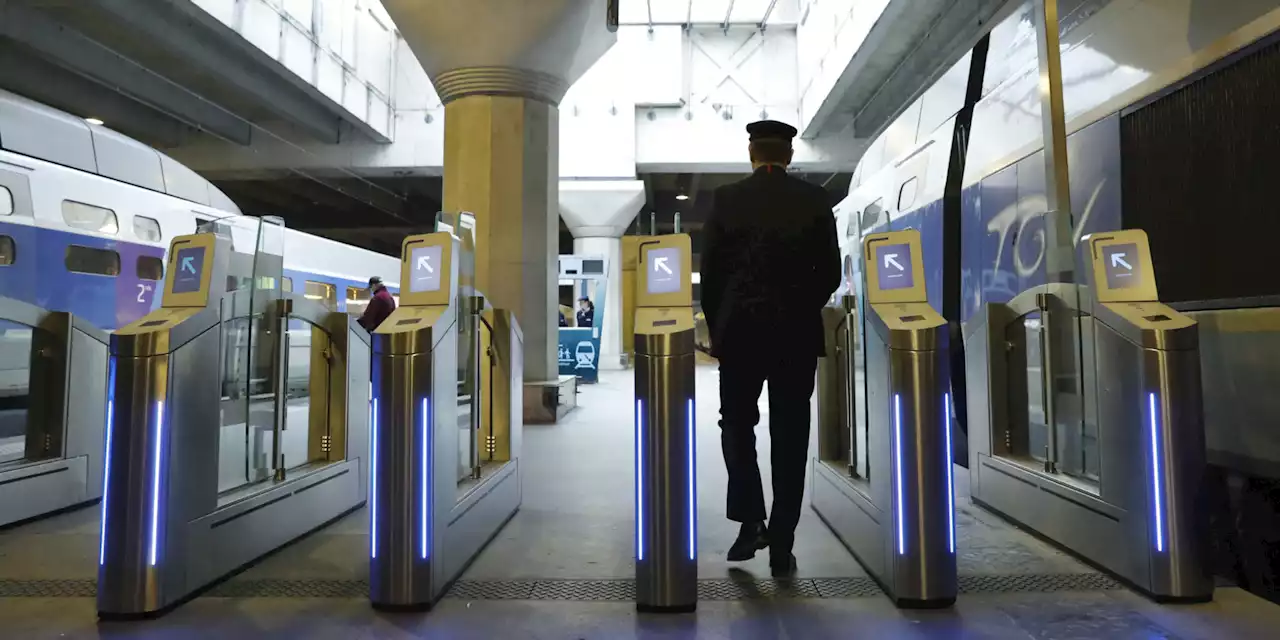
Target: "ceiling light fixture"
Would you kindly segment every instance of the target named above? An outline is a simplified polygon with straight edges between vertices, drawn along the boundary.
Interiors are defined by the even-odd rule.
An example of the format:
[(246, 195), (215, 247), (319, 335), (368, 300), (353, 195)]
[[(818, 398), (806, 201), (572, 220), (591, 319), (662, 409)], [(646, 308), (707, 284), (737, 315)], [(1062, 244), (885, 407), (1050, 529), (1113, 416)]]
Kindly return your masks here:
[(676, 199), (680, 201), (688, 200), (689, 196), (685, 194), (677, 194)]
[(85, 118), (85, 122), (91, 125), (100, 126), (104, 124), (102, 120), (95, 118), (91, 117), (89, 118)]

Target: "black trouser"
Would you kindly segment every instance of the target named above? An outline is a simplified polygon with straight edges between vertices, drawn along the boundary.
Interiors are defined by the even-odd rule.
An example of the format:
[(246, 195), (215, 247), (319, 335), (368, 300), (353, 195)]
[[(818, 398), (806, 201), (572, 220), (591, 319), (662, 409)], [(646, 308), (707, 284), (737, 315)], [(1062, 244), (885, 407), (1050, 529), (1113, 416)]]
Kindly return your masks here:
[(774, 500), (769, 528), (773, 551), (790, 552), (802, 506), (810, 429), (810, 400), (814, 390), (817, 358), (811, 355), (771, 354), (766, 352), (720, 357), (720, 380), (722, 448), (729, 477), (727, 503), (728, 519), (739, 522), (764, 522), (766, 518), (761, 476), (757, 460), (754, 430), (760, 419), (758, 404), (763, 385), (768, 381), (772, 480)]

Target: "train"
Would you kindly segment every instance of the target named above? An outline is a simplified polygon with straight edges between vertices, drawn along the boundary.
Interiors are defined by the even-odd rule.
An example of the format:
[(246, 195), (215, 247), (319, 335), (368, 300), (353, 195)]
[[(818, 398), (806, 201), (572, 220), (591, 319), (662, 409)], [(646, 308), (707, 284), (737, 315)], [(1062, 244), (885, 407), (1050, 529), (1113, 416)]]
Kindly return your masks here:
[[(1137, 227), (1147, 231), (1162, 300), (1186, 311), (1280, 308), (1280, 282), (1269, 262), (1275, 251), (1274, 164), (1280, 144), (1272, 133), (1280, 95), (1271, 88), (1280, 65), (1280, 0), (1059, 0), (1061, 69), (1076, 276), (1084, 283), (1081, 238), (1092, 233)], [(988, 32), (873, 139), (856, 168), (847, 197), (835, 208), (845, 267), (841, 293), (861, 294), (860, 240), (868, 233), (914, 228), (920, 232), (929, 299), (952, 325), (952, 376), (955, 425), (966, 426), (963, 327), (988, 303), (1000, 303), (1046, 281), (1046, 177), (1035, 0), (1012, 0), (993, 18)], [(1206, 435), (1211, 462), (1205, 504), (1213, 522), (1217, 571), (1258, 594), (1280, 602), (1280, 564), (1268, 549), (1276, 533), (1265, 524), (1280, 518), (1280, 451), (1269, 434), (1279, 418), (1266, 393), (1244, 393), (1280, 376), (1273, 346), (1280, 342), (1254, 322), (1249, 357), (1222, 352), (1215, 323), (1202, 324), (1202, 359), (1205, 376)], [(1097, 472), (1087, 464), (1073, 473), (1086, 481)], [(1250, 406), (1227, 420), (1226, 407)], [(965, 463), (968, 452), (956, 450), (955, 461)]]
[[(380, 275), (393, 293), (398, 294), (399, 259), (295, 230), (264, 225), (259, 218), (247, 216), (214, 185), (166, 155), (121, 134), (0, 89), (0, 295), (49, 310), (69, 312), (108, 332), (142, 317), (160, 305), (167, 247), (172, 239), (211, 226), (231, 237), (234, 252), (227, 290), (245, 287), (252, 276), (252, 256), (259, 245), (284, 259), (280, 282), (271, 277), (257, 286), (301, 293), (334, 311), (360, 314), (368, 301), (367, 278)], [(0, 321), (0, 408), (23, 405), (27, 389), (31, 328)], [(290, 389), (305, 383), (311, 332), (296, 319), (290, 322)]]

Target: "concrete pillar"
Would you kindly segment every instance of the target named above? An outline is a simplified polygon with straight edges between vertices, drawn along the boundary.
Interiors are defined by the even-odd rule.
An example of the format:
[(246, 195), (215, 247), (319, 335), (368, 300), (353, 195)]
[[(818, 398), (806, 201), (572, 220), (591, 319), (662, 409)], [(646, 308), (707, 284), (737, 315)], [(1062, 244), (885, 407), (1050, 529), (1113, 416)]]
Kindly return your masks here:
[(574, 254), (601, 256), (607, 259), (607, 281), (601, 328), (601, 351), (598, 365), (603, 369), (620, 369), (623, 347), (621, 343), (622, 323), (622, 261), (621, 238), (645, 201), (644, 182), (637, 180), (612, 181), (580, 180), (560, 182), (559, 206), (561, 216), (574, 236)]
[(525, 339), (524, 372), (526, 382), (554, 380), (558, 374), (556, 309), (557, 265), (558, 104), (568, 89), (617, 39), (606, 27), (606, 2), (584, 0), (382, 0), (385, 7), (426, 72), (445, 106), (444, 209), (473, 212), (477, 219), (476, 284), (495, 306), (514, 310)]

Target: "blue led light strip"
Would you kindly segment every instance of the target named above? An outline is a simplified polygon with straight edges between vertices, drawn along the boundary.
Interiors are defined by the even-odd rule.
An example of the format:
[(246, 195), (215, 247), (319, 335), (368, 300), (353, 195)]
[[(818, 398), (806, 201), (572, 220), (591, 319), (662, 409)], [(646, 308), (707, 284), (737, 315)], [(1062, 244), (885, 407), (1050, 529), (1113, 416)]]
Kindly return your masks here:
[(944, 394), (944, 403), (945, 443), (946, 447), (945, 456), (945, 475), (947, 483), (947, 510), (949, 525), (949, 547), (951, 552), (955, 554), (955, 515), (953, 477), (954, 469), (951, 421), (951, 405), (949, 392)]
[(905, 535), (903, 499), (902, 440), (902, 429), (901, 400), (900, 395), (894, 394), (895, 443), (893, 448), (895, 457), (895, 489), (896, 497), (894, 508), (897, 525), (898, 552), (900, 555), (905, 553)]
[(1149, 393), (1149, 406), (1151, 437), (1152, 469), (1156, 546), (1158, 551), (1164, 552), (1163, 511), (1160, 477), (1160, 470), (1157, 407), (1156, 393)]
[(644, 561), (644, 520), (643, 465), (644, 461), (643, 452), (643, 405), (641, 399), (636, 399), (636, 406), (636, 528), (637, 560)]
[(100, 565), (105, 564), (105, 544), (106, 540), (110, 479), (112, 430), (113, 414), (113, 401), (109, 399), (107, 405), (106, 428), (106, 440), (104, 462), (104, 481), (101, 511), (100, 536)]
[(107, 392), (108, 396), (105, 435), (106, 440), (104, 452), (104, 483), (102, 497), (100, 525), (100, 565), (105, 564), (105, 550), (107, 530), (109, 487), (110, 489), (112, 447), (113, 417), (113, 403), (117, 361), (113, 356), (110, 360)]
[(161, 470), (161, 461), (163, 430), (163, 401), (156, 402), (153, 465), (153, 478), (151, 516), (149, 558), (149, 564), (155, 567), (157, 560), (159, 509)]
[(688, 501), (688, 552), (690, 560), (696, 560), (696, 536), (697, 538), (695, 455), (695, 428), (694, 405), (693, 399), (689, 399), (687, 409), (687, 437), (688, 441), (687, 445)]
[(426, 398), (422, 398), (422, 523), (420, 527), (422, 539), (422, 550), (421, 555), (422, 559), (426, 559), (426, 545), (428, 545), (428, 536), (426, 536), (426, 514), (428, 510), (426, 506), (426, 499), (429, 495), (426, 491), (426, 470), (430, 459), (429, 446), (431, 435), (430, 413), (426, 402)]
[(371, 446), (372, 450), (371, 459), (371, 471), (372, 485), (370, 495), (371, 504), (370, 531), (371, 557), (376, 559), (377, 555), (378, 525), (377, 507), (378, 503), (378, 424), (377, 398), (373, 398), (371, 405)]

